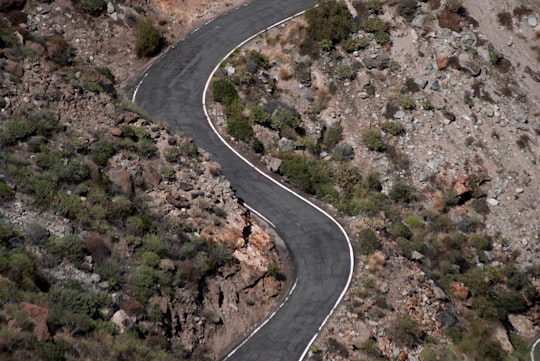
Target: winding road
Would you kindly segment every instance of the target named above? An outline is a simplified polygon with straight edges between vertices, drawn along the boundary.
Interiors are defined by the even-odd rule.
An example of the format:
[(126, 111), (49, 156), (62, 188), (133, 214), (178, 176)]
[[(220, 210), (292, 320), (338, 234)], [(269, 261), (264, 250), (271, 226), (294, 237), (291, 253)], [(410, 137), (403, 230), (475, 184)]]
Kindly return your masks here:
[(254, 208), (275, 226), (278, 233), (285, 240), (292, 259), (296, 275), (296, 285), (287, 300), (271, 318), (228, 356), (226, 360), (259, 361), (302, 360), (320, 329), (343, 296), (350, 282), (353, 266), (352, 248), (343, 228), (324, 212), (271, 179), (243, 160), (214, 132), (206, 117), (203, 105), (203, 97), (206, 83), (217, 65), (229, 52), (254, 34), (280, 21), (305, 9), (313, 1), (299, 0), (254, 0), (252, 3), (219, 17), (193, 32), (170, 48), (160, 59), (153, 64), (141, 78), (133, 95), (133, 99), (148, 112), (150, 116), (161, 120), (195, 140), (196, 144), (210, 152), (214, 160), (221, 164), (223, 173), (230, 181), (237, 195)]

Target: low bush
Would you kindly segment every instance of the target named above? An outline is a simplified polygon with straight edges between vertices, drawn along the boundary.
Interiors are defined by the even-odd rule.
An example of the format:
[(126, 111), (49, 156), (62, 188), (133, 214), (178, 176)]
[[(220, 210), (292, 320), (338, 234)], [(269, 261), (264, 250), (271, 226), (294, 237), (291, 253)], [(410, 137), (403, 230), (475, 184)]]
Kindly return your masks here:
[(80, 8), (83, 11), (93, 16), (97, 16), (104, 12), (107, 6), (105, 0), (76, 0), (76, 6)]
[(417, 321), (413, 319), (407, 314), (399, 314), (395, 320), (391, 322), (391, 326), (388, 328), (388, 332), (391, 339), (398, 344), (402, 346), (406, 346), (411, 348), (417, 345), (422, 341), (423, 334), (421, 330), (420, 325)]
[(227, 125), (226, 130), (229, 135), (234, 138), (248, 143), (252, 140), (254, 135), (254, 131), (251, 125), (248, 120), (244, 118), (231, 117), (227, 119)]
[(338, 43), (348, 38), (355, 29), (355, 24), (345, 4), (341, 2), (337, 2), (330, 0), (319, 0), (317, 7), (313, 6), (306, 11), (305, 16), (309, 26), (308, 31), (312, 39), (318, 42), (324, 39), (330, 40), (334, 44)]
[(112, 143), (106, 140), (101, 140), (93, 145), (92, 160), (100, 166), (106, 166), (108, 159), (114, 155), (116, 151)]
[(409, 203), (416, 200), (415, 190), (413, 186), (400, 181), (398, 181), (393, 185), (388, 194), (393, 200), (397, 201), (401, 201), (407, 203)]
[(136, 28), (135, 52), (138, 57), (146, 57), (153, 56), (159, 53), (164, 45), (164, 41), (161, 32), (153, 23), (149, 18), (143, 17), (142, 16), (138, 18)]
[(15, 193), (13, 189), (8, 185), (5, 183), (1, 181), (0, 182), (0, 201), (8, 201), (13, 199), (15, 195)]
[(382, 124), (381, 129), (384, 131), (394, 136), (398, 136), (404, 132), (404, 127), (402, 123), (395, 121), (386, 121)]
[(417, 8), (417, 0), (401, 0), (398, 4), (396, 9), (398, 14), (404, 18), (407, 22), (412, 22), (412, 21), (415, 17), (416, 12)]
[(367, 147), (369, 150), (376, 151), (383, 151), (385, 148), (380, 130), (376, 128), (367, 128), (362, 134), (362, 138), (364, 143)]
[(359, 246), (362, 254), (367, 255), (371, 254), (375, 251), (381, 249), (381, 243), (374, 231), (368, 228), (363, 228), (358, 234)]
[(238, 94), (234, 85), (232, 82), (225, 78), (221, 77), (214, 80), (212, 83), (211, 89), (214, 100), (226, 106), (239, 99)]

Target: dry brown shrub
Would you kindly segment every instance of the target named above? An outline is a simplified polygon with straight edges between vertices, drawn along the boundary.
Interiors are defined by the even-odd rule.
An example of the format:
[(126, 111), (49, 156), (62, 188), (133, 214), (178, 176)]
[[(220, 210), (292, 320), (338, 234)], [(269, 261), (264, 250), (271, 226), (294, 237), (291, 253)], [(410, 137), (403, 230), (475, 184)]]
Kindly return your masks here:
[(285, 64), (281, 66), (279, 70), (279, 78), (282, 80), (286, 80), (284, 81), (291, 79), (294, 73), (294, 69), (289, 65)]
[(512, 31), (513, 29), (513, 20), (512, 15), (508, 12), (501, 12), (497, 14), (498, 22), (501, 26), (503, 26), (508, 30)]
[(447, 28), (454, 31), (459, 32), (461, 31), (461, 17), (457, 14), (451, 11), (447, 8), (444, 8), (437, 16), (438, 22), (439, 20), (439, 25), (444, 28)]
[(385, 254), (380, 251), (376, 251), (367, 257), (367, 266), (368, 270), (372, 273), (381, 273), (384, 267), (385, 262), (387, 258)]
[(518, 6), (513, 9), (513, 15), (519, 19), (520, 20), (525, 16), (527, 16), (533, 13), (533, 10), (522, 5)]
[(84, 239), (84, 243), (86, 248), (92, 257), (94, 261), (99, 264), (108, 257), (111, 253), (110, 249), (105, 242), (103, 236), (97, 233), (92, 232)]
[(121, 304), (120, 308), (122, 309), (130, 316), (140, 317), (140, 316), (144, 315), (145, 311), (145, 309), (144, 305), (140, 303), (140, 302), (134, 299), (125, 299)]
[(288, 28), (287, 32), (280, 39), (280, 43), (282, 46), (288, 43), (292, 42), (296, 43), (304, 38), (305, 34), (305, 30), (307, 29), (307, 22), (301, 18), (291, 24)]

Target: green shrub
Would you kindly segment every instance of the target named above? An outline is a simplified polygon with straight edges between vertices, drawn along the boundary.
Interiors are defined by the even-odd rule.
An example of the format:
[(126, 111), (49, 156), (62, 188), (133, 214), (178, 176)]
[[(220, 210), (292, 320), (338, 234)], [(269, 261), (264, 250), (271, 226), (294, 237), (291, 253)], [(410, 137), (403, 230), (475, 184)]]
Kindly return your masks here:
[(417, 321), (413, 319), (407, 314), (399, 314), (395, 320), (391, 322), (391, 326), (387, 329), (390, 337), (393, 341), (399, 345), (404, 346), (411, 348), (417, 345), (422, 339), (422, 333), (420, 325)]
[(280, 107), (275, 110), (271, 116), (271, 127), (276, 130), (281, 130), (286, 126), (294, 128), (300, 125), (300, 119), (293, 114), (290, 110), (282, 107)]
[(253, 138), (251, 145), (252, 148), (255, 153), (260, 154), (264, 154), (265, 150), (264, 143), (257, 138)]
[(142, 138), (136, 143), (137, 149), (138, 154), (139, 154), (147, 158), (151, 158), (155, 156), (157, 153), (157, 148), (152, 139), (148, 138), (144, 137), (146, 138)]
[(64, 216), (70, 219), (75, 220), (83, 220), (88, 211), (80, 197), (61, 191), (56, 195), (54, 203), (54, 207), (55, 211)]
[(5, 145), (14, 144), (19, 141), (27, 138), (36, 132), (36, 128), (35, 124), (25, 120), (12, 120), (7, 122), (6, 122), (2, 128), (0, 128), (0, 142)]
[(249, 57), (251, 61), (252, 61), (259, 67), (266, 69), (269, 67), (269, 62), (267, 57), (259, 52), (255, 50), (251, 50), (249, 54)]
[(383, 33), (388, 31), (388, 27), (386, 23), (381, 19), (378, 17), (366, 17), (361, 23), (361, 28), (365, 31), (371, 33)]
[(231, 117), (227, 119), (227, 125), (226, 130), (229, 135), (234, 138), (248, 143), (251, 141), (254, 135), (254, 131), (251, 125), (247, 119), (243, 118)]
[(398, 201), (402, 201), (406, 203), (409, 203), (416, 200), (415, 190), (412, 186), (402, 182), (398, 181), (393, 185), (388, 194), (393, 200)]
[(5, 183), (1, 181), (0, 182), (0, 201), (4, 201), (11, 200), (14, 198), (15, 194), (14, 190), (8, 185)]
[(322, 138), (322, 148), (328, 151), (333, 149), (343, 138), (343, 127), (338, 123), (337, 123), (325, 129)]
[(165, 150), (164, 155), (165, 160), (170, 163), (176, 163), (180, 154), (179, 150), (175, 148), (169, 148)]
[(213, 80), (211, 88), (213, 98), (218, 102), (226, 106), (230, 104), (239, 99), (238, 94), (234, 85), (232, 82), (225, 78), (218, 78)]
[(412, 233), (410, 229), (404, 223), (400, 222), (395, 222), (397, 223), (392, 223), (387, 230), (393, 236), (397, 238), (400, 237), (410, 240), (411, 239), (413, 234)]
[(194, 157), (198, 155), (198, 150), (196, 144), (193, 142), (185, 142), (180, 145), (180, 149), (182, 153), (189, 156)]
[(254, 106), (250, 107), (250, 114), (254, 122), (260, 124), (264, 126), (269, 127), (271, 126), (271, 117), (269, 113), (264, 110), (265, 109), (261, 106), (255, 105), (257, 106)]
[(30, 188), (31, 192), (35, 195), (38, 205), (42, 207), (44, 206), (48, 206), (50, 202), (53, 198), (56, 192), (57, 185), (56, 182), (48, 178), (34, 177), (30, 180)]
[(416, 107), (416, 103), (414, 99), (410, 96), (405, 96), (400, 100), (400, 104), (403, 109), (408, 110), (414, 110)]
[(105, 140), (98, 141), (93, 147), (92, 159), (96, 164), (102, 166), (106, 166), (108, 159), (113, 156), (116, 152), (113, 146), (109, 141)]
[(156, 253), (151, 251), (146, 251), (148, 252), (144, 252), (141, 256), (141, 258), (144, 264), (150, 267), (154, 268), (158, 266), (160, 259), (160, 258)]
[(367, 128), (362, 134), (362, 138), (365, 145), (366, 145), (369, 150), (376, 151), (382, 151), (386, 148), (382, 140), (382, 136), (380, 130), (375, 128)]
[(111, 303), (106, 293), (98, 292), (89, 292), (79, 287), (67, 287), (69, 288), (55, 289), (50, 292), (48, 296), (49, 303), (53, 309), (63, 312), (71, 312), (77, 314), (85, 315), (92, 318), (101, 318), (100, 310), (104, 307), (108, 307)]
[(282, 158), (283, 162), (280, 168), (281, 173), (286, 176), (291, 184), (300, 188), (305, 192), (311, 194), (315, 194), (316, 192), (317, 185), (328, 182), (329, 181), (328, 172), (324, 161), (318, 159), (314, 159), (290, 153), (291, 154), (283, 154)]
[(46, 248), (53, 254), (61, 259), (65, 259), (75, 264), (75, 266), (79, 266), (84, 260), (85, 253), (83, 243), (77, 235), (68, 235), (60, 238), (58, 237), (50, 237), (46, 244)]
[(105, 1), (106, 0), (77, 0), (78, 5), (80, 9), (89, 14), (93, 16), (97, 16), (99, 15), (106, 9), (107, 5)]
[(525, 299), (519, 292), (515, 291), (508, 291), (510, 292), (505, 292), (497, 294), (495, 298), (495, 304), (500, 308), (506, 312), (514, 314), (519, 314), (523, 313), (529, 308)]
[(146, 217), (137, 213), (136, 215), (129, 216), (126, 220), (125, 225), (128, 232), (134, 235), (139, 236), (143, 235), (143, 234), (151, 229), (152, 225), (151, 220)]
[(318, 7), (312, 6), (306, 11), (305, 16), (309, 26), (308, 31), (312, 39), (319, 42), (324, 39), (330, 40), (335, 44), (347, 39), (356, 27), (348, 10), (344, 3), (330, 0), (318, 0)]
[(175, 170), (170, 168), (165, 167), (161, 169), (161, 173), (164, 179), (169, 180), (167, 181), (172, 181), (176, 180), (176, 172)]
[(368, 228), (364, 228), (358, 233), (358, 237), (360, 249), (362, 254), (368, 255), (381, 248), (381, 244), (376, 234), (372, 230)]
[(354, 80), (356, 76), (356, 72), (355, 71), (351, 66), (347, 65), (339, 65), (337, 69), (337, 74), (339, 79), (348, 80)]
[(404, 128), (402, 123), (395, 121), (386, 121), (382, 124), (381, 129), (384, 131), (394, 136), (398, 136), (404, 132)]
[(116, 255), (113, 254), (103, 260), (103, 261), (96, 265), (95, 272), (100, 275), (103, 280), (107, 281), (110, 287), (115, 287), (119, 282), (123, 271), (121, 259)]
[(156, 254), (161, 257), (166, 256), (166, 249), (163, 241), (159, 239), (156, 235), (152, 234), (147, 234), (149, 235), (144, 236), (142, 240), (142, 244), (140, 250), (143, 253), (148, 252), (152, 252)]
[(373, 12), (377, 13), (381, 12), (382, 8), (382, 4), (381, 4), (380, 0), (368, 0), (366, 4), (366, 5), (368, 9), (373, 11)]
[(154, 26), (153, 22), (148, 18), (142, 16), (137, 19), (136, 31), (135, 48), (135, 52), (138, 57), (146, 57), (153, 56), (160, 52), (163, 45), (163, 38), (160, 30)]
[(132, 289), (132, 293), (135, 298), (142, 302), (146, 302), (150, 296), (157, 293), (159, 289), (159, 276), (157, 270), (147, 265), (143, 265), (136, 268), (134, 273), (130, 276), (129, 283)]

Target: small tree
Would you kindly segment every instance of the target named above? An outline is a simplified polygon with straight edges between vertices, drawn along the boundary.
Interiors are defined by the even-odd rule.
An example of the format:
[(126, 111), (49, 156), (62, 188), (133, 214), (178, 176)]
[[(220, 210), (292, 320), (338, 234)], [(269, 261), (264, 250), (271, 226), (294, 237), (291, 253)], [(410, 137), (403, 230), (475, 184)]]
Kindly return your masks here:
[(160, 51), (163, 44), (163, 40), (162, 35), (159, 29), (155, 27), (151, 20), (145, 17), (139, 17), (137, 21), (136, 31), (135, 50), (137, 57), (146, 57), (156, 55)]

